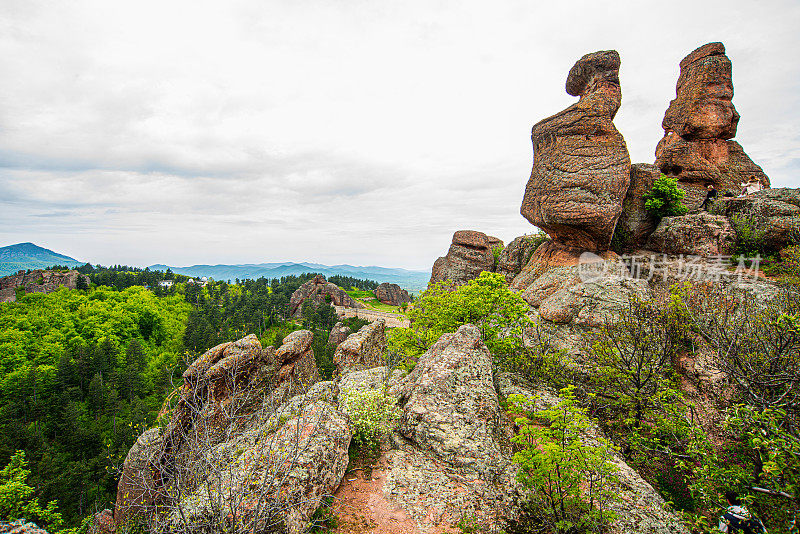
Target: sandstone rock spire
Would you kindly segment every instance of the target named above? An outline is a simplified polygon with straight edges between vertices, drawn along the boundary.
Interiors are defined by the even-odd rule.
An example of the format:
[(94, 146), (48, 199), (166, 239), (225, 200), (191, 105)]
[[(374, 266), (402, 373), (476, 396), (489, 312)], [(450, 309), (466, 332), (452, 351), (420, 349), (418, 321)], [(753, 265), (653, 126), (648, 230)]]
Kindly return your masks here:
[(614, 50), (595, 52), (584, 56), (571, 68), (566, 84), (568, 94), (581, 97), (578, 102), (559, 113), (543, 120), (533, 126), (531, 135), (534, 154), (534, 162), (521, 207), (521, 214), (533, 224), (548, 233), (554, 241), (571, 248), (595, 251), (607, 251), (630, 181), (630, 157), (624, 140), (612, 122), (621, 102), (621, 92), (618, 74), (620, 65), (619, 54)]
[(721, 42), (707, 43), (693, 51), (680, 62), (680, 73), (676, 88), (676, 98), (671, 101), (662, 122), (664, 136), (657, 146), (655, 164), (664, 174), (676, 176), (681, 187), (687, 192), (685, 202), (691, 208), (703, 199), (707, 185), (712, 184), (720, 193), (729, 192), (738, 195), (742, 183), (754, 177), (765, 187), (770, 187), (769, 179), (760, 167), (750, 159), (739, 144), (731, 139), (735, 137), (740, 117), (733, 104), (732, 65)]

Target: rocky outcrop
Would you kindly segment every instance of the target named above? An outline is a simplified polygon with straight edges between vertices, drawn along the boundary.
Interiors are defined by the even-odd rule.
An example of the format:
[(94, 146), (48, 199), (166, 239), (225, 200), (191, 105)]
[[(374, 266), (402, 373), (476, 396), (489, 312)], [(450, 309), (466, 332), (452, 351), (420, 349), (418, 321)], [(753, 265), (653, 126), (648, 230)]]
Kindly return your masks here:
[(337, 322), (333, 328), (332, 328), (328, 338), (327, 344), (332, 347), (335, 348), (346, 339), (351, 332), (351, 328), (348, 326), (344, 326), (342, 322)]
[(494, 265), (494, 258), (488, 236), (481, 232), (466, 230), (455, 231), (452, 239), (452, 243), (446, 256), (438, 258), (432, 267), (432, 274), (429, 284), (447, 281), (455, 285), (462, 285), (476, 278), (484, 271), (493, 271)]
[(49, 534), (46, 530), (38, 527), (35, 523), (23, 519), (19, 519), (11, 522), (0, 522), (0, 534)]
[(502, 439), (506, 434), (498, 398), (493, 384), (491, 355), (481, 340), (479, 328), (467, 324), (451, 334), (445, 334), (421, 357), (412, 373), (390, 390), (404, 407), (399, 430), (403, 437), (394, 441), (401, 447), (388, 453), (389, 469), (383, 491), (401, 506), (415, 522), (421, 532), (433, 532), (445, 525), (454, 525), (465, 516), (486, 527), (498, 527), (506, 519), (514, 518), (513, 497), (516, 493), (516, 469), (510, 461), (510, 444)]
[[(262, 349), (254, 335), (213, 348), (195, 361), (184, 374), (180, 396), (165, 430), (150, 429), (141, 436), (126, 458), (114, 516), (116, 525), (122, 527), (128, 519), (143, 515), (164, 531), (194, 529), (221, 530), (231, 517), (236, 517), (240, 531), (262, 531), (279, 523), (291, 534), (304, 532), (322, 497), (331, 494), (340, 483), (348, 463), (348, 449), (352, 433), (347, 417), (336, 408), (333, 382), (319, 382), (311, 348), (312, 334), (306, 330), (289, 334), (277, 351)], [(297, 389), (303, 389), (297, 396), (285, 397)]]
[(79, 280), (82, 280), (87, 288), (90, 283), (88, 276), (72, 271), (65, 272), (44, 270), (35, 270), (31, 271), (20, 271), (16, 274), (0, 278), (0, 302), (14, 302), (16, 298), (15, 289), (22, 288), (28, 293), (50, 293), (63, 286), (69, 289), (77, 289)]
[(526, 187), (520, 212), (526, 219), (549, 234), (554, 240), (572, 248), (601, 252), (608, 249), (630, 180), (630, 159), (624, 139), (614, 126), (613, 119), (622, 102), (619, 78), (620, 57), (616, 51), (603, 51), (585, 55), (571, 68), (566, 85), (569, 95), (581, 97), (579, 101), (565, 110), (534, 125), (532, 131), (534, 158), (532, 173)]
[(274, 353), (278, 369), (274, 380), (275, 388), (278, 392), (285, 385), (289, 391), (285, 395), (292, 396), (304, 392), (321, 379), (319, 374), (314, 353), (311, 346), (314, 334), (307, 330), (300, 330), (291, 333), (284, 338), (283, 345)]
[(794, 242), (800, 242), (800, 188), (774, 188), (760, 191), (746, 197), (730, 198), (720, 198), (715, 202), (714, 211), (725, 215), (731, 219), (735, 226), (748, 226), (759, 236), (759, 240), (767, 251), (776, 251)]
[(327, 281), (323, 275), (317, 275), (312, 279), (300, 286), (291, 296), (289, 306), (289, 313), (293, 316), (298, 316), (301, 311), (301, 307), (304, 302), (308, 300), (313, 302), (318, 305), (327, 304), (352, 308), (361, 308), (366, 307), (361, 303), (356, 301), (345, 292), (344, 290), (332, 283)]
[(385, 332), (385, 321), (380, 319), (362, 327), (359, 331), (348, 336), (346, 340), (337, 347), (333, 359), (339, 374), (343, 375), (349, 372), (367, 369), (385, 365), (385, 356), (387, 344)]
[(725, 46), (719, 42), (702, 45), (680, 61), (680, 73), (676, 88), (676, 98), (671, 101), (662, 122), (664, 136), (656, 148), (656, 165), (663, 173), (677, 177), (679, 185), (687, 192), (684, 202), (692, 208), (704, 199), (707, 185), (713, 184), (721, 196), (726, 191), (737, 195), (741, 190), (741, 184), (754, 177), (767, 189), (770, 185), (769, 179), (760, 167), (750, 159), (739, 144), (734, 141), (740, 116), (733, 105), (732, 63), (725, 53)]
[(394, 306), (402, 306), (403, 304), (410, 303), (411, 299), (407, 291), (400, 288), (398, 284), (382, 283), (374, 291), (376, 298), (382, 303)]
[(531, 257), (537, 246), (540, 244), (535, 236), (530, 236), (526, 235), (517, 237), (506, 246), (501, 252), (499, 256), (496, 271), (504, 276), (509, 284), (520, 273)]
[(615, 230), (613, 246), (616, 252), (625, 252), (635, 250), (644, 246), (649, 236), (656, 228), (656, 221), (646, 212), (644, 195), (650, 192), (655, 181), (661, 174), (659, 170), (655, 165), (643, 164), (632, 164), (631, 169), (631, 176), (630, 185), (623, 204), (623, 209)]
[(731, 255), (735, 251), (736, 243), (736, 234), (727, 217), (702, 212), (695, 214), (663, 218), (656, 229), (647, 241), (647, 248), (653, 251), (676, 255), (689, 255), (706, 256)]

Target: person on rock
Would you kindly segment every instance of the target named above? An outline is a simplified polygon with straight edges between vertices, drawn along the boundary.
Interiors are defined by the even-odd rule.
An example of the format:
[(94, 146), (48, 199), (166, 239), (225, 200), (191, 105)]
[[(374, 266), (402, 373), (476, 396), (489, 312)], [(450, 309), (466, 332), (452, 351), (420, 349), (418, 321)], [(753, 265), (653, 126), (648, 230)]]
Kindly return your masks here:
[(705, 198), (699, 209), (708, 211), (708, 206), (716, 199), (717, 195), (717, 191), (714, 187), (712, 183), (707, 186), (707, 193)]

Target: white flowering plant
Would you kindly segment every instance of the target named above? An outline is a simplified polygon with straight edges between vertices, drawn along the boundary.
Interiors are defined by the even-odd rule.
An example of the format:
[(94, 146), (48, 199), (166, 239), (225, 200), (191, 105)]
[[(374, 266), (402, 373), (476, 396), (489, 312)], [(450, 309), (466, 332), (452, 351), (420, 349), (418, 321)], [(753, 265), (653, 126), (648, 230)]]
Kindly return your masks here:
[(344, 391), (342, 397), (342, 408), (349, 416), (353, 426), (353, 439), (360, 448), (379, 448), (381, 438), (392, 431), (402, 412), (396, 404), (396, 400), (383, 390), (378, 389), (362, 390), (355, 389)]

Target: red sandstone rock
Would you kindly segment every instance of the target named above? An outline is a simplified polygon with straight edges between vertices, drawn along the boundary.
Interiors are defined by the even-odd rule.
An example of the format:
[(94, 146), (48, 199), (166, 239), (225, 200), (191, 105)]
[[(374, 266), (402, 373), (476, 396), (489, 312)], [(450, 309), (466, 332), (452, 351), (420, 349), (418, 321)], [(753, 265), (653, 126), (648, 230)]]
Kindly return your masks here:
[(494, 258), (488, 237), (485, 233), (469, 230), (461, 230), (454, 233), (451, 246), (446, 256), (438, 258), (433, 266), (430, 284), (444, 281), (448, 281), (456, 285), (462, 285), (476, 278), (484, 271), (493, 271), (494, 263)]
[(289, 311), (291, 315), (296, 316), (300, 314), (301, 310), (301, 306), (304, 301), (310, 300), (318, 304), (328, 303), (332, 305), (349, 307), (350, 308), (364, 308), (363, 304), (356, 301), (349, 296), (344, 290), (332, 283), (327, 281), (323, 275), (318, 275), (302, 285), (292, 294), (289, 305)]
[(534, 125), (532, 131), (534, 163), (521, 208), (521, 214), (533, 224), (546, 232), (555, 240), (569, 247), (599, 252), (608, 249), (630, 180), (630, 159), (624, 139), (614, 126), (613, 119), (621, 103), (621, 93), (618, 75), (620, 60), (617, 51), (604, 51), (585, 55), (570, 70), (566, 86), (568, 94), (581, 97), (579, 101), (565, 110)]
[(90, 282), (88, 277), (75, 271), (62, 272), (45, 270), (35, 270), (28, 272), (24, 271), (20, 271), (16, 274), (0, 278), (0, 302), (12, 302), (16, 301), (15, 288), (24, 288), (27, 293), (50, 293), (62, 286), (72, 289), (77, 289), (78, 279), (82, 277), (88, 287)]
[(665, 134), (656, 149), (656, 165), (664, 174), (676, 176), (681, 187), (687, 192), (684, 202), (692, 209), (703, 200), (707, 185), (713, 184), (720, 194), (730, 192), (738, 195), (742, 183), (754, 177), (767, 189), (770, 185), (769, 179), (760, 167), (751, 160), (737, 142), (730, 140), (735, 137), (740, 117), (732, 103), (733, 89), (731, 76), (732, 66), (722, 43), (709, 43), (698, 48), (681, 61), (675, 99), (671, 101), (662, 123)]
[(375, 295), (378, 300), (385, 304), (395, 306), (399, 306), (411, 302), (411, 298), (406, 290), (401, 289), (398, 284), (382, 283), (375, 290)]

